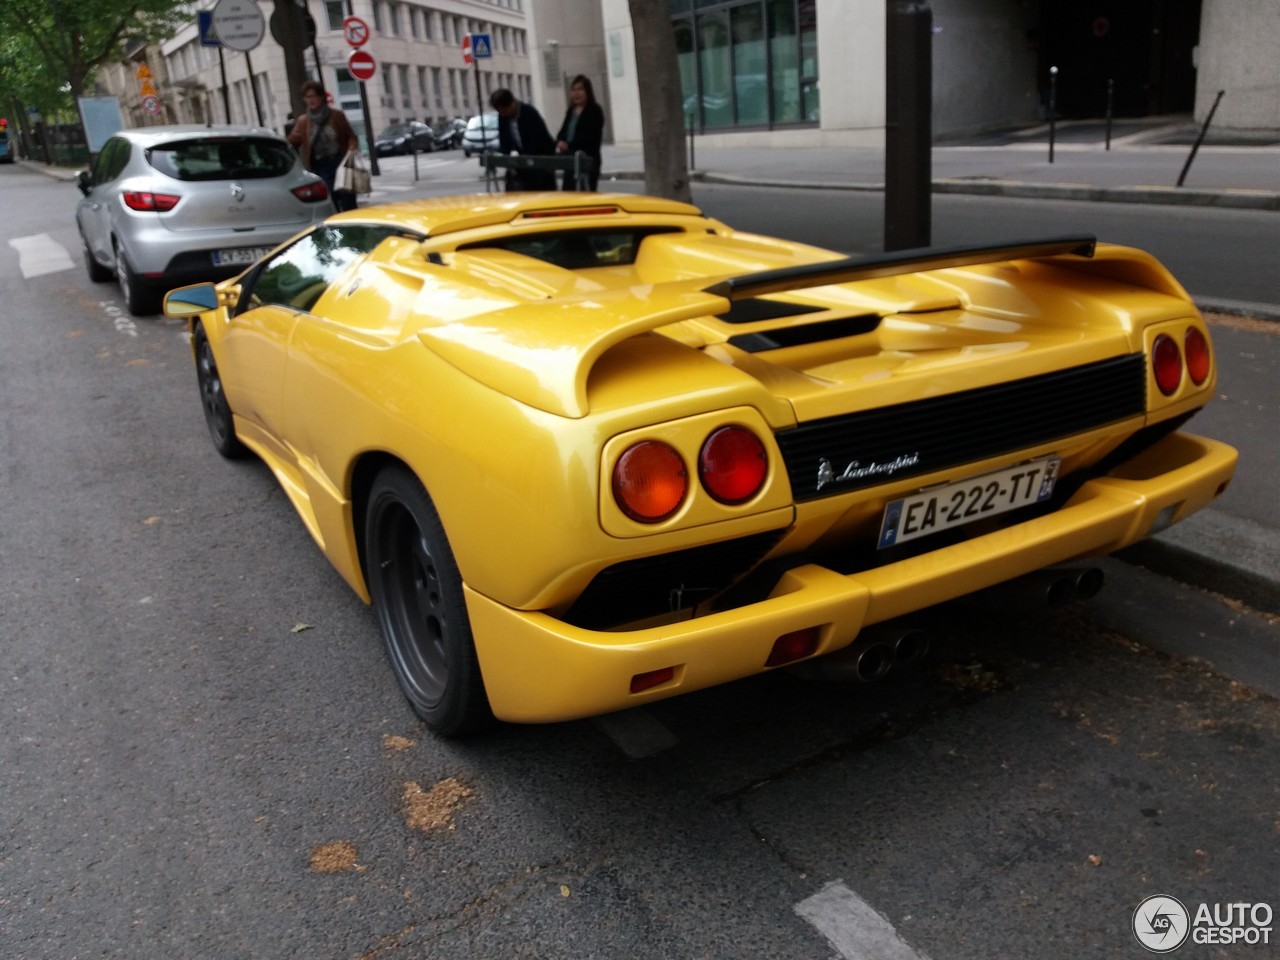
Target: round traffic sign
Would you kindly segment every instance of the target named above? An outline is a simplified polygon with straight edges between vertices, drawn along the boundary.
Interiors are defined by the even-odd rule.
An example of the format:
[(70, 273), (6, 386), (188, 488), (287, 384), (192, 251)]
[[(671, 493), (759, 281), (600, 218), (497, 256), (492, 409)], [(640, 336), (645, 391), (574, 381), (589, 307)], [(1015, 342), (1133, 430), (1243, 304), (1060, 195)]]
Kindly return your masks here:
[(213, 27), (219, 41), (230, 49), (245, 52), (253, 50), (261, 43), (266, 31), (265, 19), (255, 0), (217, 0), (212, 12)]
[(143, 111), (149, 115), (156, 116), (163, 114), (163, 106), (158, 96), (154, 95), (146, 95), (141, 98), (140, 104)]
[(349, 45), (357, 48), (362, 46), (369, 40), (370, 31), (367, 23), (359, 17), (348, 16), (343, 19), (342, 23), (344, 38)]
[(375, 75), (377, 68), (376, 61), (372, 55), (362, 50), (354, 50), (348, 60), (348, 71), (356, 79), (360, 81), (367, 81)]

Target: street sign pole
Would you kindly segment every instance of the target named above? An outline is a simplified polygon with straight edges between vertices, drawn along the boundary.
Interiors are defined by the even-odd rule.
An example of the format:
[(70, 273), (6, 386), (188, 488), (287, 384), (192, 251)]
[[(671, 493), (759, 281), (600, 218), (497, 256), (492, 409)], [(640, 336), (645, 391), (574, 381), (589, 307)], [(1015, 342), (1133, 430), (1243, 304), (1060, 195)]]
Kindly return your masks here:
[(246, 66), (248, 73), (249, 85), (253, 95), (258, 125), (264, 127), (264, 121), (261, 101), (258, 89), (254, 79), (253, 70), (249, 50), (244, 52), (246, 60)]
[(221, 77), (221, 90), (224, 109), (225, 121), (228, 125), (231, 123), (231, 118), (229, 98), (229, 87), (227, 77), (223, 47), (219, 43), (218, 50), (218, 54)]

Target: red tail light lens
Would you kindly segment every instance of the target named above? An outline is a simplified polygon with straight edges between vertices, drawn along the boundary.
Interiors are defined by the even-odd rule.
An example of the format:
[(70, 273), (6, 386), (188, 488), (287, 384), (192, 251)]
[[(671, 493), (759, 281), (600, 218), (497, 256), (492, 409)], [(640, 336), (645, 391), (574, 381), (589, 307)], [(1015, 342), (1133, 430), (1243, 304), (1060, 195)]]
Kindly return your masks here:
[(1152, 351), (1153, 370), (1157, 385), (1164, 395), (1169, 396), (1176, 392), (1181, 382), (1183, 369), (1181, 352), (1176, 342), (1169, 336), (1162, 334), (1155, 339)]
[(626, 515), (639, 522), (656, 523), (674, 514), (684, 500), (688, 485), (687, 471), (678, 453), (665, 443), (654, 441), (643, 441), (630, 446), (618, 460), (613, 471), (612, 483), (615, 500)]
[(182, 198), (177, 195), (160, 194), (148, 192), (127, 191), (122, 194), (122, 199), (126, 206), (135, 211), (154, 212), (166, 212), (172, 210)]
[(294, 188), (290, 191), (299, 199), (307, 203), (319, 202), (327, 199), (329, 195), (329, 191), (324, 183), (307, 184)]
[(768, 461), (764, 445), (754, 433), (742, 427), (727, 426), (714, 431), (704, 443), (699, 455), (699, 474), (704, 487), (716, 500), (728, 504), (744, 503), (760, 491), (767, 475)]
[(1196, 386), (1202, 385), (1208, 379), (1211, 364), (1209, 343), (1204, 334), (1197, 328), (1191, 328), (1186, 335), (1184, 346), (1188, 374)]
[(675, 668), (670, 666), (660, 669), (634, 675), (630, 683), (630, 693), (638, 693), (669, 682), (675, 678)]

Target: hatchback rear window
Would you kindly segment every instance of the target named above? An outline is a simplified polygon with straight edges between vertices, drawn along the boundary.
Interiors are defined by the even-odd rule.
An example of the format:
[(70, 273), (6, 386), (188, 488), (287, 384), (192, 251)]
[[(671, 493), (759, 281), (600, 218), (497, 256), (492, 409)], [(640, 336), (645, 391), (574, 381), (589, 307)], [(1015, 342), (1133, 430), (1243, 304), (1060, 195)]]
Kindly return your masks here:
[(269, 178), (282, 176), (293, 168), (297, 156), (286, 142), (265, 138), (241, 137), (221, 137), (176, 141), (151, 148), (147, 153), (148, 162), (160, 173), (179, 180), (192, 181)]

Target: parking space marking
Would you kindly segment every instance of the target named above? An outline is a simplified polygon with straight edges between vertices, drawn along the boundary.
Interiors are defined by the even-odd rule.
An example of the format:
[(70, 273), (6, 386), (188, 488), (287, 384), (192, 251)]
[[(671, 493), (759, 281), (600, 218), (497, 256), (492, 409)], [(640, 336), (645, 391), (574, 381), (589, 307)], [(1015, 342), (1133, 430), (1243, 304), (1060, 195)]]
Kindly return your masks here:
[(19, 267), (24, 279), (75, 268), (67, 249), (54, 240), (47, 233), (10, 239), (8, 244), (15, 249), (19, 258)]
[(889, 921), (844, 884), (840, 879), (826, 885), (817, 893), (796, 905), (794, 911), (819, 930), (844, 960), (929, 960), (926, 956), (904, 942)]

